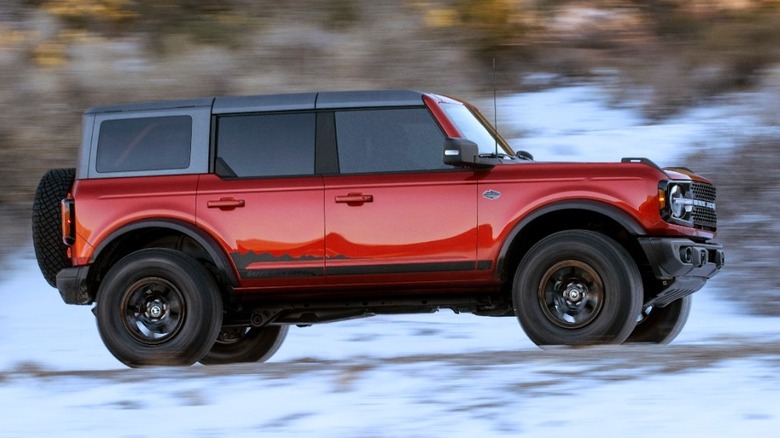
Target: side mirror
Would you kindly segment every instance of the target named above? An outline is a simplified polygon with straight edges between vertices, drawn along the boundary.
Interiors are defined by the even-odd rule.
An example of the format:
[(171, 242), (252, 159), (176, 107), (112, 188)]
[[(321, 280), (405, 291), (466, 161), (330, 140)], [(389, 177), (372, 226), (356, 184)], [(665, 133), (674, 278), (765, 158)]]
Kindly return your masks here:
[(443, 160), (445, 164), (476, 169), (486, 169), (494, 167), (497, 163), (497, 160), (480, 158), (478, 145), (472, 141), (460, 138), (447, 138), (444, 143), (443, 154)]

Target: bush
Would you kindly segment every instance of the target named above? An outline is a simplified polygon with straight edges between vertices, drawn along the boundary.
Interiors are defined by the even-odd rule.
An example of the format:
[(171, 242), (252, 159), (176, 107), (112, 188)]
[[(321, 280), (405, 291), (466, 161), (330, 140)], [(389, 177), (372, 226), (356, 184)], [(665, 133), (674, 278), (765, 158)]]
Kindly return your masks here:
[(754, 138), (733, 149), (723, 150), (715, 149), (693, 155), (686, 160), (697, 172), (712, 176), (718, 189), (718, 204), (719, 240), (725, 247), (728, 261), (721, 275), (714, 280), (726, 292), (727, 296), (744, 304), (754, 313), (766, 315), (780, 315), (780, 278), (777, 274), (777, 255), (780, 244), (780, 224), (777, 220), (780, 215), (780, 169), (776, 164), (780, 156), (780, 138)]

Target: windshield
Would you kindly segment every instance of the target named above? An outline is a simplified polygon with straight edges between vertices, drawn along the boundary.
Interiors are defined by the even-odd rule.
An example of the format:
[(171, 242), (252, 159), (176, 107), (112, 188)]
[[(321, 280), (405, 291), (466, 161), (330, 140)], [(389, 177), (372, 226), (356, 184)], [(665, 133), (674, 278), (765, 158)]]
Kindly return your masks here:
[(464, 105), (458, 104), (443, 104), (441, 106), (450, 119), (455, 125), (465, 139), (475, 142), (479, 148), (480, 155), (504, 154), (514, 156), (514, 153), (501, 137), (493, 135), (494, 131), (481, 114), (474, 112)]

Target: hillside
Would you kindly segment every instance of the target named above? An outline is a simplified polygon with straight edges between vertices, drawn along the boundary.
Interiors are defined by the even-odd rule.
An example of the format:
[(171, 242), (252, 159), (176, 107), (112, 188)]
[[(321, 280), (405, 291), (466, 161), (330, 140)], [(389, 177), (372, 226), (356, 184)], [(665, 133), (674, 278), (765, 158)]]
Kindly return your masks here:
[[(79, 141), (81, 112), (89, 106), (116, 102), (215, 95), (254, 94), (321, 89), (418, 88), (475, 99), (491, 96), (495, 86), (502, 95), (592, 79), (611, 81), (616, 104), (640, 100), (648, 120), (662, 120), (691, 105), (737, 90), (765, 91), (778, 85), (773, 69), (780, 61), (780, 2), (772, 0), (619, 0), (607, 2), (554, 0), (453, 0), (365, 2), (354, 0), (319, 1), (179, 0), (12, 0), (0, 4), (0, 108), (0, 182), (5, 189), (0, 193), (0, 255), (27, 243), (32, 194), (41, 174), (50, 167), (72, 167)], [(755, 307), (776, 309), (778, 281), (771, 277), (772, 263), (776, 255), (774, 170), (770, 164), (777, 151), (775, 138), (747, 139), (744, 149), (727, 154), (691, 157), (697, 171), (717, 176), (725, 242), (729, 243), (731, 282), (757, 277), (759, 294), (770, 299)], [(743, 202), (746, 193), (767, 212), (751, 213), (752, 204)], [(546, 80), (535, 81), (541, 72)]]

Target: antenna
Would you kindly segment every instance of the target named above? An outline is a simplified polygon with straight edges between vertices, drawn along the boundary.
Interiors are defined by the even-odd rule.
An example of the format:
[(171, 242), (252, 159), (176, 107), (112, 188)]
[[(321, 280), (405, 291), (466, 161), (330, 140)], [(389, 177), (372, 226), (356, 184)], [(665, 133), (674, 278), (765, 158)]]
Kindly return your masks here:
[(493, 95), (494, 117), (494, 126), (495, 156), (498, 157), (498, 140), (497, 135), (498, 135), (497, 112), (497, 95), (496, 66), (496, 61), (495, 56), (492, 58), (493, 88)]

